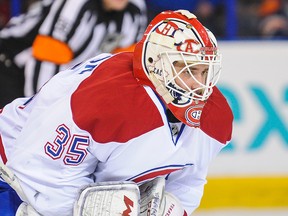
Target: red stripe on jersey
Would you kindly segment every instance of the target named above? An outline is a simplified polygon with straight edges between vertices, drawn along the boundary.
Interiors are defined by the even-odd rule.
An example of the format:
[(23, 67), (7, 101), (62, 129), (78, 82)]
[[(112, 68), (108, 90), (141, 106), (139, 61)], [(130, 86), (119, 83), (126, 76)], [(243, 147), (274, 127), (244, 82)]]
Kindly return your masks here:
[(126, 142), (131, 139), (139, 136), (163, 125), (162, 118), (157, 108), (143, 87), (138, 84), (132, 73), (133, 63), (133, 53), (126, 52), (115, 55), (99, 65), (88, 78), (83, 81), (71, 96), (71, 106), (73, 118), (78, 127), (89, 132), (92, 136), (94, 140), (100, 143), (113, 142)]
[(213, 87), (213, 92), (207, 101), (207, 102), (204, 107), (201, 116), (200, 123), (200, 127), (206, 134), (224, 144), (226, 144), (227, 141), (231, 140), (232, 132), (233, 115), (232, 111), (225, 98), (222, 94), (217, 87)]
[(0, 155), (4, 164), (6, 164), (7, 160), (6, 153), (5, 155), (4, 145), (3, 144), (1, 134), (0, 136)]
[(147, 180), (158, 177), (159, 176), (161, 176), (169, 174), (175, 171), (177, 171), (181, 169), (183, 169), (183, 167), (176, 169), (170, 169), (160, 170), (152, 172), (146, 174), (141, 176), (134, 179), (130, 179), (133, 181), (136, 183), (137, 183)]

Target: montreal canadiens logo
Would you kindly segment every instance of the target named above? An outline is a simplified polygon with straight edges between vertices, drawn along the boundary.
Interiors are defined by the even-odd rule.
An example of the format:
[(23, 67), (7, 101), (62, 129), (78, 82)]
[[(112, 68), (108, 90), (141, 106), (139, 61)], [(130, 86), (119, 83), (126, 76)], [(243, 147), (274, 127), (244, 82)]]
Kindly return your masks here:
[(202, 113), (203, 105), (201, 104), (202, 105), (197, 105), (189, 107), (185, 112), (185, 118), (187, 122), (188, 123), (193, 126), (195, 127), (199, 127), (200, 125), (200, 118)]

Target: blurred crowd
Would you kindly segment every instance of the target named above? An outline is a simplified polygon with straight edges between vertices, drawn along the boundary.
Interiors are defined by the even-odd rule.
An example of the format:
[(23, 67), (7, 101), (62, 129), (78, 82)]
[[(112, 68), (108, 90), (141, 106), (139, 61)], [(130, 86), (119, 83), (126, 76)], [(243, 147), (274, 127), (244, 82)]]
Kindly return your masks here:
[(148, 12), (150, 17), (163, 9), (177, 9), (181, 6), (194, 12), (202, 23), (212, 31), (219, 39), (231, 39), (231, 31), (233, 31), (233, 39), (279, 39), (288, 38), (288, 0), (176, 0), (167, 0), (163, 1), (159, 0), (146, 0), (148, 8)]
[[(7, 23), (12, 16), (13, 16), (12, 11), (12, 0), (0, 0), (0, 29), (2, 29)], [(28, 8), (35, 2), (39, 0), (21, 0), (21, 5), (19, 5), (19, 9), (21, 13), (23, 13), (27, 12)]]
[(288, 38), (288, 0), (238, 0), (239, 2), (237, 7), (238, 27), (238, 36), (243, 38), (248, 37), (258, 37), (266, 39), (281, 38)]
[[(231, 25), (227, 22), (235, 17), (231, 24), (235, 27), (235, 39), (261, 39), (259, 38), (267, 39), (288, 38), (288, 0), (176, 0), (146, 0), (148, 11), (148, 18), (152, 19), (154, 15), (163, 10), (173, 10), (183, 8), (193, 11), (201, 21), (203, 23), (220, 39), (229, 39), (228, 30), (227, 25)], [(11, 0), (0, 0), (0, 29), (7, 23), (11, 16)], [(21, 0), (22, 4), (20, 8), (22, 12), (28, 11), (29, 5), (38, 0)], [(231, 9), (234, 14), (231, 18)], [(230, 8), (232, 4), (234, 8)]]

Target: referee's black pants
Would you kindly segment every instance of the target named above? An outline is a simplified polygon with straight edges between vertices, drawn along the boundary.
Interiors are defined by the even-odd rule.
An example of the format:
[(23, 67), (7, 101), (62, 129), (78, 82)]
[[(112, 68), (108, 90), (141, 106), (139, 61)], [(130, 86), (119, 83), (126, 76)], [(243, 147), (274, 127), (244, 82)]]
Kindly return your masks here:
[(0, 109), (4, 107), (7, 104), (19, 97), (23, 97), (24, 95), (24, 69), (21, 69), (14, 64), (12, 63), (8, 65), (7, 66), (7, 62), (0, 61)]

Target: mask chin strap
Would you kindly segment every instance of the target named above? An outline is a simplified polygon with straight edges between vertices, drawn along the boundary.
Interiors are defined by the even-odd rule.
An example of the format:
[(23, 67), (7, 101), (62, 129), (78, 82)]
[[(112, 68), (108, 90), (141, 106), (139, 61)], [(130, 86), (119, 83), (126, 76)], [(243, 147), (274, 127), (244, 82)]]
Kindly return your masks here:
[(154, 73), (150, 73), (150, 81), (151, 81), (155, 88), (155, 89), (159, 95), (163, 98), (166, 103), (167, 104), (171, 103), (174, 99), (169, 92), (165, 86), (163, 86), (163, 84), (155, 77)]

